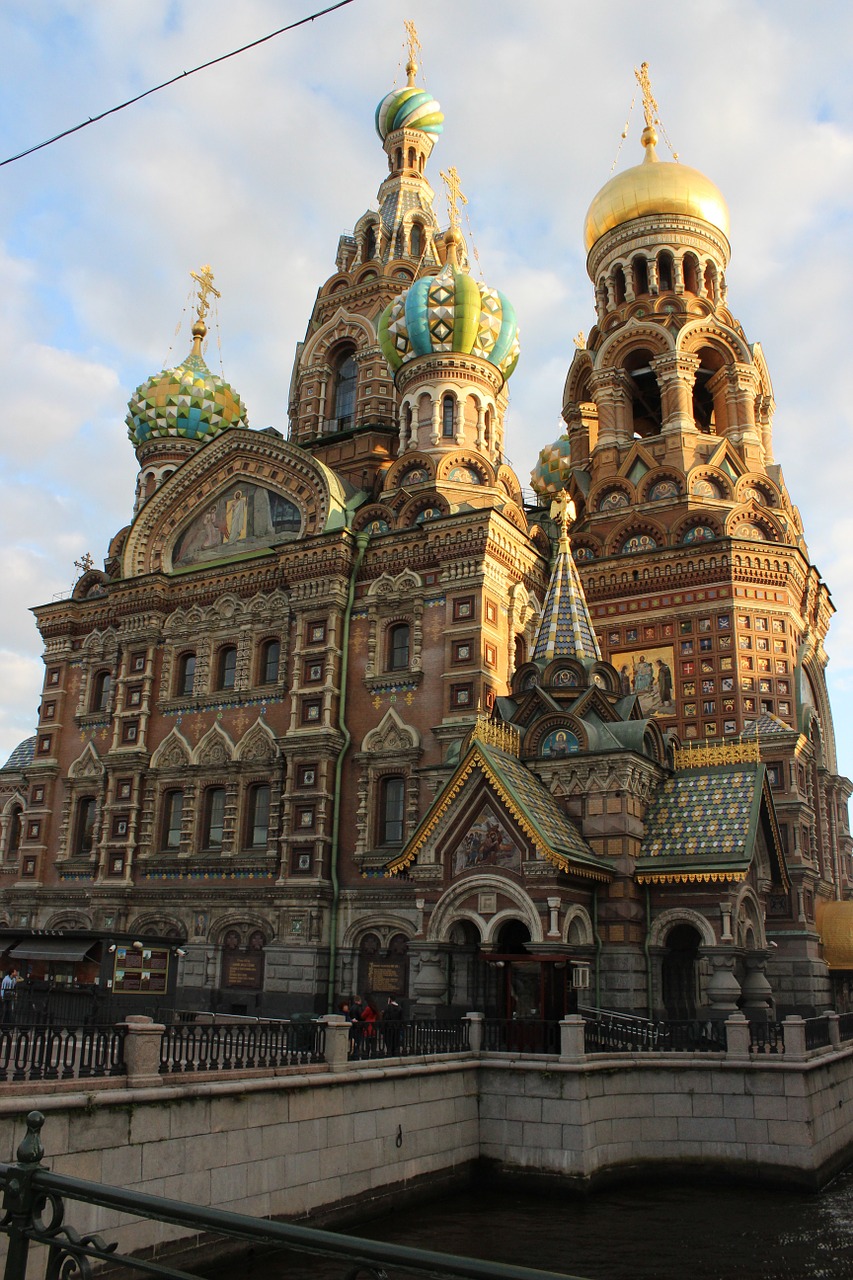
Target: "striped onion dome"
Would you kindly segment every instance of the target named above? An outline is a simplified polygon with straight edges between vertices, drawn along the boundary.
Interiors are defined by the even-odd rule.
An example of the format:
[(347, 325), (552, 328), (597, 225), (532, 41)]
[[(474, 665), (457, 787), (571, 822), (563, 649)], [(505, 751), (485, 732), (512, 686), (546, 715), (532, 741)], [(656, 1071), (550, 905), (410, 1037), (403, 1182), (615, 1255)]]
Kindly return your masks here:
[(443, 114), (438, 103), (428, 92), (410, 84), (402, 88), (395, 88), (382, 99), (376, 110), (375, 120), (377, 132), (383, 143), (389, 134), (401, 128), (417, 129), (435, 136), (443, 131)]
[(515, 310), (503, 294), (474, 279), (457, 265), (452, 256), (438, 275), (421, 277), (391, 303), (380, 316), (378, 330), (380, 346), (394, 374), (407, 362), (421, 356), (451, 352), (479, 357), (493, 364), (509, 379), (520, 356)]
[(201, 341), (207, 330), (202, 321), (193, 326), (193, 350), (178, 367), (159, 372), (138, 387), (130, 399), (126, 419), (129, 438), (136, 448), (153, 438), (180, 437), (206, 443), (231, 427), (249, 427), (246, 412), (239, 394), (225, 381), (210, 370), (201, 355)]

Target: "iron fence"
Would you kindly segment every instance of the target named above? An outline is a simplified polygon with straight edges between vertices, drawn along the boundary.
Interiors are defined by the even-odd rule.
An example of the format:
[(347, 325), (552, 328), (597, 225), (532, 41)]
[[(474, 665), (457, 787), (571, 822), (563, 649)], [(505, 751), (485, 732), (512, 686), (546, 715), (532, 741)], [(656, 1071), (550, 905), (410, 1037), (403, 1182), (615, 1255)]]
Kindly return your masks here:
[(161, 1074), (247, 1070), (311, 1064), (324, 1061), (325, 1043), (325, 1024), (313, 1022), (295, 1023), (177, 1024), (166, 1028), (161, 1038), (160, 1069)]
[(125, 1075), (124, 1043), (126, 1032), (125, 1027), (79, 1027), (61, 1028), (45, 1026), (25, 1026), (0, 1028), (0, 1082), (39, 1082), (119, 1076)]
[(831, 1045), (828, 1019), (824, 1016), (807, 1019), (804, 1028), (805, 1044), (806, 1050), (810, 1050)]
[(469, 1023), (463, 1019), (382, 1023), (354, 1022), (349, 1027), (349, 1059), (354, 1061), (385, 1057), (406, 1057), (447, 1054), (466, 1051), (470, 1048)]
[(0, 1232), (9, 1238), (4, 1280), (26, 1280), (30, 1244), (46, 1245), (45, 1280), (72, 1277), (87, 1280), (93, 1275), (92, 1262), (118, 1264), (137, 1274), (173, 1280), (195, 1280), (189, 1273), (170, 1266), (160, 1255), (156, 1262), (120, 1254), (116, 1242), (108, 1243), (99, 1235), (80, 1233), (67, 1223), (69, 1204), (87, 1204), (144, 1219), (185, 1227), (187, 1236), (238, 1240), (255, 1249), (284, 1250), (335, 1259), (341, 1263), (344, 1280), (366, 1274), (377, 1280), (390, 1280), (395, 1274), (443, 1280), (577, 1280), (581, 1278), (432, 1252), (395, 1244), (375, 1242), (323, 1230), (251, 1217), (227, 1211), (207, 1208), (51, 1173), (41, 1163), (44, 1154), (40, 1136), (45, 1117), (35, 1110), (27, 1116), (27, 1133), (17, 1150), (17, 1165), (0, 1164), (0, 1184), (4, 1191), (4, 1215), (0, 1222)]
[(560, 1054), (560, 1030), (558, 1021), (523, 1019), (492, 1019), (486, 1018), (483, 1025), (483, 1050), (490, 1052), (506, 1052), (526, 1054)]
[(843, 1042), (853, 1039), (853, 1013), (847, 1013), (839, 1016), (838, 1023), (839, 1039)]
[(749, 1048), (750, 1053), (773, 1055), (779, 1055), (784, 1054), (784, 1028), (781, 1022), (761, 1019), (749, 1022), (749, 1033), (750, 1037)]

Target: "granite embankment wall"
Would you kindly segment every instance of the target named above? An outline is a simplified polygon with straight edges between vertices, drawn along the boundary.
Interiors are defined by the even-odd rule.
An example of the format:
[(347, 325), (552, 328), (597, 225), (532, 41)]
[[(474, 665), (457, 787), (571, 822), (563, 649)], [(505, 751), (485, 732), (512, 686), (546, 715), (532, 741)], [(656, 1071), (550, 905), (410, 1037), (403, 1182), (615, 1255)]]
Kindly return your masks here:
[[(133, 1070), (125, 1087), (104, 1079), (91, 1092), (12, 1088), (0, 1099), (0, 1160), (11, 1161), (24, 1131), (24, 1115), (34, 1105), (44, 1112), (45, 1162), (56, 1172), (257, 1216), (299, 1216), (399, 1195), (428, 1181), (462, 1179), (480, 1160), (496, 1171), (561, 1180), (562, 1185), (590, 1186), (599, 1179), (638, 1170), (690, 1167), (818, 1186), (853, 1158), (853, 1046), (835, 1045), (809, 1052), (786, 1023), (786, 1053), (777, 1057), (750, 1055), (745, 1027), (730, 1027), (728, 1053), (583, 1055), (582, 1028), (564, 1026), (562, 1055), (537, 1058), (472, 1052), (433, 1058), (346, 1063), (344, 1049), (323, 1066), (284, 1069), (282, 1073), (166, 1078)], [(79, 1230), (96, 1230), (128, 1250), (164, 1245), (179, 1235), (178, 1229), (144, 1222), (122, 1222), (116, 1215), (80, 1204), (72, 1206), (67, 1219)]]

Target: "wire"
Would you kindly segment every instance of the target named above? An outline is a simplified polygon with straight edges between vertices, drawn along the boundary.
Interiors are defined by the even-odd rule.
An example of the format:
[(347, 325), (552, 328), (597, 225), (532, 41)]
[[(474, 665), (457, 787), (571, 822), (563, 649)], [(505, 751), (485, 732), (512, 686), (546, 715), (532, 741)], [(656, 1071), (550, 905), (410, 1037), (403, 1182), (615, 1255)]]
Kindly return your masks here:
[(122, 103), (57, 134), (50, 138), (0, 162), (0, 167), (10, 164), (49, 146), (56, 142), (106, 118), (181, 80), (227, 60), (256, 47), (282, 34), (293, 30), (350, 4), (354, 0), (339, 0), (335, 4), (296, 21), (230, 52), (212, 59), (149, 89)]

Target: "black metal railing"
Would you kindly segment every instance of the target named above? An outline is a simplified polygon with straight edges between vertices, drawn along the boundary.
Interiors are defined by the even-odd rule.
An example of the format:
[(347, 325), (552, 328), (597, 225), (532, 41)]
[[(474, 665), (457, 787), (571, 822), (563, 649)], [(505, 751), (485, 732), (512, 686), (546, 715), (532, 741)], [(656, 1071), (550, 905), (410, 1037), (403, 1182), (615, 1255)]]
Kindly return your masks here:
[(365, 1274), (379, 1280), (397, 1274), (441, 1280), (579, 1280), (570, 1276), (558, 1277), (550, 1273), (357, 1238), (302, 1226), (259, 1219), (227, 1211), (207, 1208), (51, 1173), (41, 1163), (44, 1154), (40, 1136), (45, 1117), (35, 1110), (27, 1116), (27, 1133), (17, 1150), (17, 1165), (0, 1164), (0, 1186), (4, 1191), (4, 1215), (0, 1222), (0, 1232), (9, 1238), (4, 1280), (26, 1280), (30, 1244), (47, 1246), (46, 1280), (74, 1276), (85, 1280), (92, 1275), (92, 1260), (128, 1268), (136, 1274), (174, 1280), (194, 1280), (190, 1273), (171, 1267), (159, 1252), (156, 1263), (120, 1254), (116, 1242), (109, 1243), (96, 1234), (81, 1234), (67, 1223), (70, 1204), (86, 1204), (184, 1228), (188, 1237), (213, 1236), (246, 1242), (246, 1247), (291, 1250), (306, 1255), (306, 1274), (311, 1258), (324, 1257), (340, 1261), (345, 1280)]
[(125, 1075), (124, 1043), (126, 1032), (125, 1027), (73, 1027), (67, 1028), (27, 1026), (0, 1028), (0, 1082), (33, 1082), (99, 1078)]
[(149, 999), (143, 996), (120, 996), (94, 985), (72, 988), (66, 985), (43, 982), (18, 983), (8, 1020), (16, 1026), (58, 1027), (109, 1026), (122, 1021), (129, 1014), (138, 1014), (151, 1017), (156, 1021), (171, 1022), (175, 1016), (170, 1002)]
[(785, 1050), (784, 1039), (784, 1028), (781, 1022), (762, 1019), (748, 1022), (750, 1036), (749, 1049), (750, 1053), (773, 1055), (783, 1055)]
[(651, 1020), (614, 1012), (596, 1011), (594, 1015), (585, 1013), (584, 1037), (586, 1053), (624, 1052), (725, 1052), (728, 1047), (724, 1022), (705, 1020)]
[(386, 1057), (407, 1057), (448, 1054), (467, 1051), (470, 1047), (469, 1024), (465, 1019), (381, 1023), (353, 1022), (349, 1029), (349, 1059), (357, 1061)]
[(160, 1054), (160, 1070), (161, 1074), (269, 1069), (323, 1062), (325, 1047), (325, 1025), (318, 1022), (291, 1023), (287, 1022), (261, 1023), (184, 1024), (167, 1027), (162, 1036)]
[(812, 1050), (821, 1047), (829, 1046), (831, 1043), (828, 1018), (824, 1016), (805, 1019), (804, 1032), (806, 1050)]
[(839, 1016), (838, 1025), (839, 1038), (842, 1043), (853, 1038), (853, 1013), (847, 1013)]
[(551, 1020), (515, 1019), (495, 1019), (485, 1018), (483, 1026), (483, 1050), (489, 1052), (505, 1052), (527, 1054), (560, 1054), (560, 1033), (559, 1022)]

